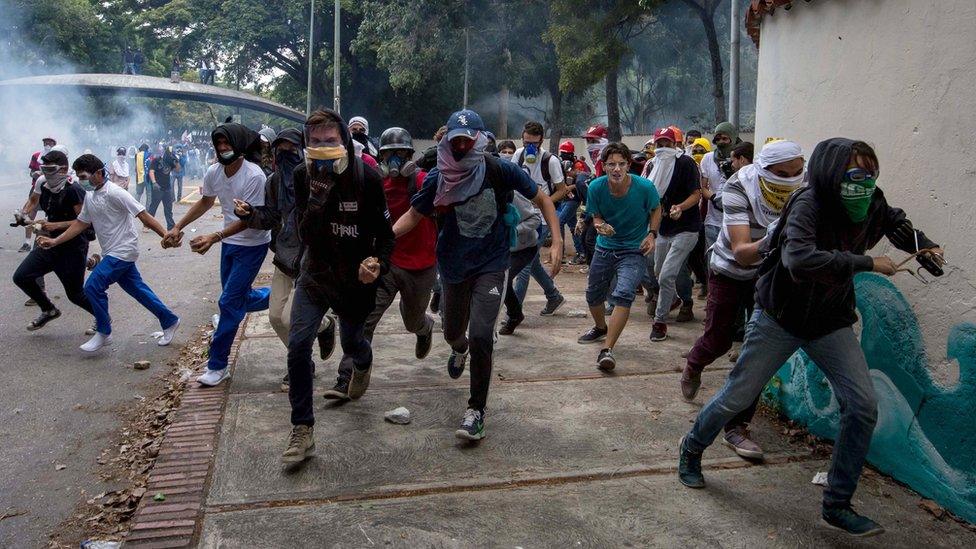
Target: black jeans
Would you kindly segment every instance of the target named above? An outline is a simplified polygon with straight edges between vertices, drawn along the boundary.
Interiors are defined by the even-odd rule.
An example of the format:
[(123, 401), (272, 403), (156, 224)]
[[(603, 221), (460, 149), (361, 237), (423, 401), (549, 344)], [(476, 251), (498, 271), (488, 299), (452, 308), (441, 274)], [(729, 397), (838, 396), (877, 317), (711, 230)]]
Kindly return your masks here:
[(44, 275), (53, 272), (61, 282), (67, 297), (70, 301), (93, 315), (93, 310), (83, 290), (88, 248), (88, 243), (82, 235), (68, 242), (50, 249), (44, 249), (38, 246), (31, 251), (16, 270), (13, 276), (14, 283), (36, 302), (43, 312), (48, 312), (56, 308), (38, 283)]
[[(289, 379), (289, 398), (292, 410), (291, 421), (293, 425), (306, 425), (310, 426), (314, 425), (313, 394), (313, 378), (314, 364), (312, 358), (312, 348), (324, 316), (331, 306), (322, 299), (313, 297), (300, 279), (296, 286), (292, 305), (287, 360)], [(339, 322), (340, 342), (343, 352), (342, 362), (348, 361), (362, 371), (372, 363), (372, 353), (371, 346), (364, 333), (365, 321), (349, 322), (340, 311)]]
[(174, 199), (172, 186), (169, 184), (165, 186), (155, 186), (152, 190), (152, 199), (148, 211), (151, 216), (155, 217), (158, 207), (162, 202), (167, 228), (167, 230), (172, 229), (175, 225), (172, 211)]
[(525, 249), (513, 252), (511, 254), (510, 264), (506, 286), (505, 300), (504, 301), (507, 315), (509, 319), (524, 319), (522, 304), (513, 288), (513, 282), (524, 268), (530, 264), (538, 253), (538, 245)]
[(445, 339), (455, 352), (470, 351), (470, 395), (468, 406), (473, 409), (483, 411), (485, 407), (491, 378), (494, 329), (503, 299), (507, 277), (506, 271), (477, 274), (454, 285), (442, 280), (443, 292), (442, 302), (444, 334)]

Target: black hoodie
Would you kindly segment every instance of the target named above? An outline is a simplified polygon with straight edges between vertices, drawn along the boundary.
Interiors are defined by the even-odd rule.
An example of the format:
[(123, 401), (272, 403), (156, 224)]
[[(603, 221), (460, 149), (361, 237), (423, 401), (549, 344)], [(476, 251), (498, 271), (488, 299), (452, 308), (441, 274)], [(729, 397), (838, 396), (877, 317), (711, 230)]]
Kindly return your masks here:
[(354, 321), (360, 316), (364, 320), (374, 307), (376, 284), (364, 285), (358, 280), (358, 267), (366, 257), (378, 257), (381, 267), (381, 274), (388, 272), (390, 258), (395, 242), (380, 174), (356, 157), (353, 143), (345, 123), (339, 115), (326, 108), (327, 113), (337, 121), (350, 163), (340, 175), (334, 175), (335, 183), (323, 207), (315, 211), (309, 211), (309, 188), (306, 165), (300, 165), (294, 172), (296, 211), (299, 233), (306, 250), (301, 267), (300, 282), (312, 293), (324, 298), (337, 313)]
[(212, 132), (212, 141), (216, 150), (216, 140), (218, 136), (224, 137), (238, 157), (252, 155), (255, 147), (260, 148), (260, 135), (256, 132), (245, 126), (237, 123), (225, 123), (215, 128)]
[[(791, 334), (806, 339), (815, 339), (857, 322), (853, 278), (856, 273), (872, 271), (873, 259), (863, 254), (886, 236), (897, 249), (912, 253), (916, 251), (912, 225), (902, 210), (889, 206), (880, 187), (875, 190), (865, 221), (858, 223), (851, 222), (840, 200), (840, 186), (849, 162), (854, 140), (834, 138), (819, 143), (810, 158), (809, 167), (810, 185), (796, 193), (787, 204), (772, 238), (773, 251), (762, 263), (756, 293), (757, 304)], [(918, 245), (923, 249), (936, 246), (919, 230)]]

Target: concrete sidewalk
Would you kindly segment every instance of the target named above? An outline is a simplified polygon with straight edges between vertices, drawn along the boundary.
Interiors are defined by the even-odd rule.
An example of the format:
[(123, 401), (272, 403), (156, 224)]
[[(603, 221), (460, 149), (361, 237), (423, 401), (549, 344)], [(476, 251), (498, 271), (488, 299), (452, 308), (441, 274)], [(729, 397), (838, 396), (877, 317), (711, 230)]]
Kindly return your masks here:
[[(468, 375), (453, 381), (444, 372), (449, 349), (438, 332), (432, 353), (424, 362), (413, 358), (413, 336), (404, 334), (396, 307), (391, 307), (374, 338), (375, 363), (370, 390), (360, 401), (332, 405), (317, 395), (333, 384), (338, 355), (318, 367), (316, 417), (317, 456), (295, 471), (285, 471), (279, 462), (290, 432), (288, 398), (277, 389), (285, 367), (285, 351), (261, 313), (249, 317), (229, 387), (212, 470), (193, 540), (203, 547), (418, 546), (444, 547), (777, 546), (976, 546), (976, 534), (949, 520), (938, 520), (916, 506), (920, 497), (875, 473), (865, 475), (854, 505), (889, 529), (884, 536), (860, 542), (825, 527), (819, 521), (820, 488), (809, 481), (828, 464), (803, 446), (791, 444), (770, 421), (759, 417), (752, 429), (769, 456), (764, 466), (751, 465), (720, 444), (706, 452), (707, 490), (686, 490), (676, 480), (677, 444), (703, 403), (722, 383), (731, 364), (722, 362), (706, 373), (704, 394), (693, 404), (681, 400), (676, 369), (701, 329), (700, 322), (671, 325), (671, 339), (663, 343), (649, 343), (650, 320), (639, 305), (618, 347), (616, 375), (605, 376), (594, 368), (599, 346), (580, 346), (575, 338), (590, 325), (582, 297), (585, 275), (567, 273), (558, 279), (568, 301), (554, 318), (538, 317), (543, 301), (531, 296), (526, 308), (527, 319), (513, 337), (500, 337), (486, 423), (488, 438), (474, 446), (453, 438), (468, 396)], [(384, 422), (383, 411), (406, 405), (415, 419), (405, 427)]]

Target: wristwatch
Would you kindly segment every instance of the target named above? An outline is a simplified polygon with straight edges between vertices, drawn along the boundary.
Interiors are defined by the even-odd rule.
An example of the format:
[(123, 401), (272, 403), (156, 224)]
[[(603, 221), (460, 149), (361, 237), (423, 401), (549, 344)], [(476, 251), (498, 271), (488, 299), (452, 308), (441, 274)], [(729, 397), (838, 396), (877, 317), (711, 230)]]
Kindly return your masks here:
[(650, 229), (650, 234), (656, 239), (658, 236), (658, 231), (653, 229)]

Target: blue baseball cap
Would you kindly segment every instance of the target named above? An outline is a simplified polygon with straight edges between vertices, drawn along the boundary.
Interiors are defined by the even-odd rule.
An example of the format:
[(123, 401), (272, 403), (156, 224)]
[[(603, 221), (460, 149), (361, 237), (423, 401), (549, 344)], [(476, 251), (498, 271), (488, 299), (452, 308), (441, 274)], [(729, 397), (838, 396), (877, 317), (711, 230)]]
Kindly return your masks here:
[(486, 130), (485, 126), (480, 116), (472, 110), (466, 109), (453, 113), (450, 117), (447, 124), (448, 131), (446, 139), (450, 140), (456, 137), (463, 136), (472, 139), (476, 139), (478, 132)]

